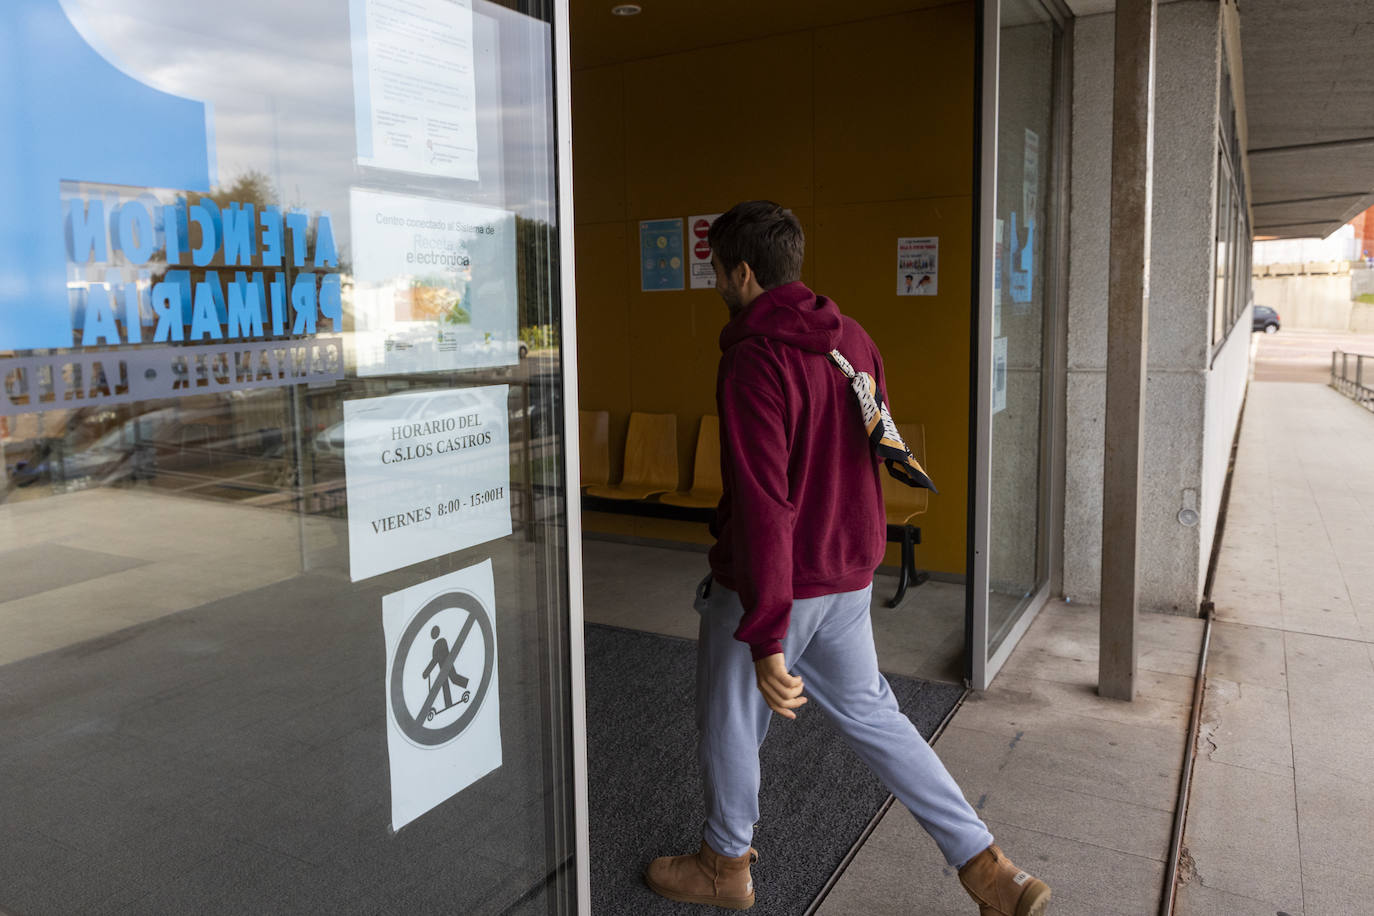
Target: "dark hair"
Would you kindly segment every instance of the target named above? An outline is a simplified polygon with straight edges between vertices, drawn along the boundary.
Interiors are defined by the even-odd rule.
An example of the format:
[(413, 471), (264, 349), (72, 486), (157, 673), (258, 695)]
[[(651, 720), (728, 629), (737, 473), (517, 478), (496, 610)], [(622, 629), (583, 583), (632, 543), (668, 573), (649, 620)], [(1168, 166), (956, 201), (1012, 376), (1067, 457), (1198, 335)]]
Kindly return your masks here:
[(760, 286), (766, 290), (800, 279), (805, 243), (802, 228), (794, 215), (776, 203), (762, 200), (740, 202), (714, 221), (709, 230), (708, 239), (713, 253), (727, 271), (732, 271), (742, 262), (747, 263), (753, 271)]

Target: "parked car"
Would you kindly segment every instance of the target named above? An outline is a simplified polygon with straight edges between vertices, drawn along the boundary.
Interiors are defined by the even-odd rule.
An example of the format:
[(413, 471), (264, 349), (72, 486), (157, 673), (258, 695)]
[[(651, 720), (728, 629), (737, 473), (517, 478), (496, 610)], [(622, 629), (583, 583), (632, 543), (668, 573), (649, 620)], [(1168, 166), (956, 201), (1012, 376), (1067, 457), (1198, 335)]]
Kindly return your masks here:
[(1260, 305), (1255, 305), (1253, 312), (1252, 331), (1258, 332), (1273, 333), (1277, 332), (1281, 326), (1280, 315), (1271, 307)]
[(270, 460), (283, 455), (283, 439), (279, 429), (261, 429), (233, 435), (228, 429), (228, 415), (222, 407), (200, 408), (165, 407), (131, 418), (91, 441), (76, 427), (62, 436), (45, 439), (37, 447), (7, 468), (14, 485), (24, 487), (37, 483), (61, 483), (88, 486), (108, 485), (125, 480), (150, 479), (162, 471), (201, 472), (233, 461)]

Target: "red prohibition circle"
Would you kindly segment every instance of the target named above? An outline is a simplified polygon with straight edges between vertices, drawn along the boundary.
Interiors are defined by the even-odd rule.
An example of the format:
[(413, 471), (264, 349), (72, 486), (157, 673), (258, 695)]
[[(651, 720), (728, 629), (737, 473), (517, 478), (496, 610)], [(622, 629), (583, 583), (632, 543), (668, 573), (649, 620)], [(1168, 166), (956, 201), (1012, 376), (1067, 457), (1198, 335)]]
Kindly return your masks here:
[(711, 256), (711, 249), (709, 243), (704, 240), (696, 243), (694, 247), (694, 252), (696, 257), (701, 260), (709, 260)]
[(705, 219), (697, 219), (693, 224), (693, 231), (697, 238), (705, 239), (709, 233), (710, 223)]

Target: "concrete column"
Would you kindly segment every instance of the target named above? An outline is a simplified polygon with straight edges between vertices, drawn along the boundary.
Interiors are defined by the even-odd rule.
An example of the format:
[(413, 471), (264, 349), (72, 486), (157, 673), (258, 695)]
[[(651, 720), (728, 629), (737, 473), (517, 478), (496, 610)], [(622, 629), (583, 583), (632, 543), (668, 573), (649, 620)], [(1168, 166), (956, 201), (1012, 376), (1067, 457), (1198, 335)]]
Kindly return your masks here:
[(1112, 173), (1108, 291), (1109, 300), (1106, 381), (1099, 693), (1110, 698), (1134, 700), (1137, 665), (1138, 563), (1147, 358), (1154, 73), (1157, 0), (1117, 0), (1115, 18)]

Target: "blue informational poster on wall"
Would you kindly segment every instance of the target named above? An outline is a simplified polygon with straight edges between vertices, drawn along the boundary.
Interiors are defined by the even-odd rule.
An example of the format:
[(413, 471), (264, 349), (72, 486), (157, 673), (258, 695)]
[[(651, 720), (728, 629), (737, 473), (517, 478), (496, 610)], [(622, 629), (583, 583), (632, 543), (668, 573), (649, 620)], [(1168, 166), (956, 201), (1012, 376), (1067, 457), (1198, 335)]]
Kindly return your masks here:
[(646, 220), (640, 222), (640, 263), (642, 291), (679, 291), (684, 289), (683, 234), (683, 222), (681, 218), (674, 219)]

